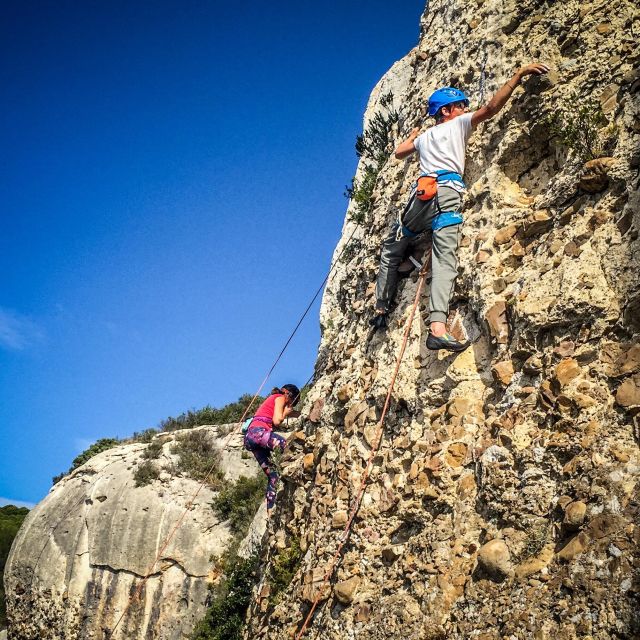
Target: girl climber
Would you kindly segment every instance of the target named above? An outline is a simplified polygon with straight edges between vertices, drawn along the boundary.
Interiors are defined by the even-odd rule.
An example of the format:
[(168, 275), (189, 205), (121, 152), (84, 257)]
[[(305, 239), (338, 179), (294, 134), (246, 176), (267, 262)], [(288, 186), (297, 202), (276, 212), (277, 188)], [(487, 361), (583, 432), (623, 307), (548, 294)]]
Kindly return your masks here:
[(271, 453), (276, 447), (284, 452), (285, 444), (285, 438), (273, 432), (273, 426), (277, 427), (288, 417), (296, 417), (301, 414), (293, 408), (300, 398), (300, 390), (294, 384), (286, 384), (281, 388), (274, 388), (269, 396), (260, 406), (251, 420), (244, 439), (244, 447), (252, 453), (269, 479), (266, 493), (267, 507), (270, 511), (274, 504), (276, 495), (276, 485), (279, 478), (271, 459)]

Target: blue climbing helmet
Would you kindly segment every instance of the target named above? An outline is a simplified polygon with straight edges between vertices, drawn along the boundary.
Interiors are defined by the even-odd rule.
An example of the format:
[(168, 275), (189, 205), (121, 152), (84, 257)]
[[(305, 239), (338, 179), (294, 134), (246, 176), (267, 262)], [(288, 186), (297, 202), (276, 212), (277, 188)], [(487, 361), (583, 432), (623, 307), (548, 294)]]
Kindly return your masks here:
[(435, 116), (441, 107), (458, 102), (464, 102), (467, 107), (469, 104), (469, 100), (465, 94), (461, 90), (451, 87), (445, 87), (437, 90), (430, 96), (428, 103), (428, 115), (431, 117)]

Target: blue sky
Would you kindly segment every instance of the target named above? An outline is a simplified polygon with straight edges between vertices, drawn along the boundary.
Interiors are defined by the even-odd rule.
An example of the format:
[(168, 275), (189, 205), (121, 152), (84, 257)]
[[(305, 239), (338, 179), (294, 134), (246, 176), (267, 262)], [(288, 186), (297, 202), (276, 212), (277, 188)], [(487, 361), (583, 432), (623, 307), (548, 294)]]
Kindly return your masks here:
[[(386, 69), (416, 44), (423, 0), (315, 3), (186, 1), (86, 2), (12, 0), (0, 7), (0, 149), (0, 428), (0, 500), (36, 502), (47, 493), (53, 475), (67, 468), (75, 455), (99, 437), (124, 437), (192, 407), (221, 405), (254, 391), (326, 272), (347, 206), (342, 194), (356, 167), (354, 144), (369, 93)], [(316, 307), (274, 374), (273, 383), (302, 382), (312, 373), (319, 336)]]

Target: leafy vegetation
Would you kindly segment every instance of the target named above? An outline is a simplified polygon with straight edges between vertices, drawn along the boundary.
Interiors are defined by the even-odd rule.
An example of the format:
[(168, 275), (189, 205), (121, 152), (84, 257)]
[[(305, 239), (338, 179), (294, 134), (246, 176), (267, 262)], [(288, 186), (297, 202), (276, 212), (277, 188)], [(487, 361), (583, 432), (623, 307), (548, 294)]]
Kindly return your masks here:
[(294, 537), (290, 539), (289, 546), (277, 554), (270, 565), (269, 584), (271, 588), (270, 595), (271, 603), (274, 605), (278, 604), (281, 596), (291, 582), (294, 576), (297, 571), (303, 556), (300, 546), (300, 540)]
[[(160, 422), (158, 427), (163, 431), (171, 431), (191, 428), (203, 425), (218, 425), (231, 423), (239, 421), (251, 400), (253, 396), (249, 394), (243, 394), (236, 402), (230, 403), (220, 408), (214, 408), (208, 405), (202, 409), (194, 410), (190, 410), (175, 417), (170, 417)], [(252, 409), (256, 409), (265, 398), (259, 396), (252, 406)]]
[(4, 584), (3, 580), (6, 561), (13, 541), (21, 525), (29, 511), (27, 508), (22, 508), (11, 505), (0, 507), (0, 629), (5, 628), (7, 623)]
[(361, 251), (363, 247), (363, 243), (360, 239), (352, 238), (350, 242), (346, 245), (339, 258), (341, 262), (345, 264), (349, 262)]
[(198, 481), (206, 481), (213, 488), (220, 488), (223, 480), (223, 475), (219, 468), (220, 453), (211, 440), (206, 430), (189, 431), (176, 437), (176, 441), (171, 452), (179, 456), (179, 460), (176, 466), (177, 470), (188, 475)]
[(211, 602), (205, 617), (196, 627), (192, 636), (192, 640), (242, 640), (245, 615), (252, 598), (252, 592), (257, 580), (257, 572), (259, 560), (257, 555), (247, 559), (241, 559), (234, 554), (223, 563), (223, 567), (225, 576), (213, 590)]
[(234, 483), (222, 489), (215, 499), (212, 505), (219, 517), (228, 520), (232, 532), (237, 535), (246, 533), (264, 497), (266, 488), (266, 476), (262, 473), (252, 479), (242, 476)]
[(351, 181), (351, 186), (347, 186), (345, 190), (345, 196), (355, 204), (355, 211), (350, 212), (350, 218), (359, 224), (364, 223), (373, 203), (373, 194), (379, 171), (375, 166), (365, 165), (363, 172), (363, 177), (361, 181), (357, 182), (354, 176)]
[(96, 455), (112, 448), (120, 444), (121, 440), (114, 438), (103, 438), (94, 443), (74, 459), (71, 466), (68, 471), (53, 477), (53, 484), (55, 484)]
[(141, 457), (148, 460), (158, 459), (162, 453), (163, 447), (164, 442), (160, 439), (156, 439), (150, 443), (146, 449), (142, 452)]
[(389, 92), (381, 97), (380, 102), (381, 109), (371, 119), (364, 133), (357, 136), (355, 146), (357, 156), (364, 160), (363, 178), (359, 181), (352, 177), (351, 185), (346, 187), (345, 195), (355, 206), (349, 217), (359, 225), (365, 222), (373, 204), (373, 194), (378, 176), (390, 153), (392, 144), (392, 129), (399, 119), (399, 114), (393, 107), (393, 94)]
[(151, 442), (154, 437), (159, 433), (159, 429), (149, 428), (139, 432), (133, 432), (132, 439), (137, 442), (146, 443)]
[(399, 113), (393, 109), (393, 93), (390, 92), (381, 96), (380, 103), (382, 110), (375, 113), (363, 134), (357, 136), (355, 145), (357, 157), (366, 158), (379, 165), (385, 164), (390, 148), (393, 142), (391, 131), (394, 124), (398, 122), (399, 118)]
[(546, 117), (545, 121), (549, 128), (551, 135), (555, 137), (579, 159), (583, 162), (600, 157), (604, 154), (605, 135), (603, 130), (609, 122), (602, 111), (599, 101), (591, 98), (582, 100), (575, 92), (569, 99), (562, 102), (554, 112)]
[(239, 543), (246, 535), (252, 520), (264, 497), (266, 477), (261, 475), (254, 478), (241, 477), (234, 483), (223, 489), (213, 502), (213, 508), (222, 517), (228, 519), (234, 538), (228, 550), (219, 561), (223, 576), (219, 583), (212, 588), (211, 599), (205, 618), (197, 625), (192, 636), (192, 640), (242, 640), (245, 616), (252, 597), (253, 589), (258, 580), (259, 557), (255, 555), (248, 559), (241, 558), (236, 554)]
[(135, 487), (141, 487), (150, 484), (155, 480), (159, 478), (160, 470), (156, 464), (150, 460), (146, 460), (138, 465), (134, 473)]

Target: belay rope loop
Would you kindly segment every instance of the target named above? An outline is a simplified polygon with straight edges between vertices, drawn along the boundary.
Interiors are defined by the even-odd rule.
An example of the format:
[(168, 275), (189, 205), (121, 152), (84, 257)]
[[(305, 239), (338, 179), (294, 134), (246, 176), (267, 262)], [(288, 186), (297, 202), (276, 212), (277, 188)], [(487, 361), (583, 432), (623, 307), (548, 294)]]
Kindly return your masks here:
[[(333, 262), (327, 274), (313, 296), (260, 385), (238, 421), (240, 426), (231, 430), (221, 445), (221, 449), (225, 449), (231, 438), (241, 427), (253, 405), (303, 322), (334, 271), (356, 232), (360, 226), (354, 223), (354, 227), (338, 256)], [(135, 588), (133, 593), (129, 598), (124, 609), (111, 630), (105, 630), (105, 637), (112, 637), (132, 605), (139, 597), (146, 583), (154, 572), (156, 567), (198, 496), (217, 466), (215, 461), (208, 470), (198, 488), (188, 502), (184, 511), (164, 541), (141, 581)], [(305, 385), (313, 379), (314, 373)]]
[(410, 331), (419, 303), (420, 296), (426, 279), (427, 271), (431, 261), (429, 257), (420, 273), (415, 296), (411, 311), (406, 323), (402, 343), (396, 362), (377, 429), (370, 452), (366, 467), (346, 524), (339, 540), (338, 546), (326, 570), (316, 596), (300, 630), (296, 636), (295, 640), (300, 640), (307, 629), (324, 591), (332, 576), (343, 549), (349, 537), (352, 525), (361, 503), (373, 465), (373, 461), (381, 444), (385, 418), (389, 409), (394, 386), (406, 348)]

